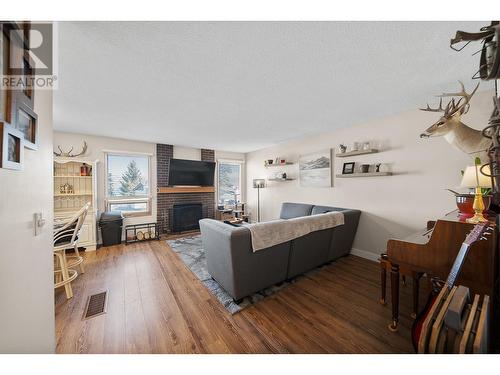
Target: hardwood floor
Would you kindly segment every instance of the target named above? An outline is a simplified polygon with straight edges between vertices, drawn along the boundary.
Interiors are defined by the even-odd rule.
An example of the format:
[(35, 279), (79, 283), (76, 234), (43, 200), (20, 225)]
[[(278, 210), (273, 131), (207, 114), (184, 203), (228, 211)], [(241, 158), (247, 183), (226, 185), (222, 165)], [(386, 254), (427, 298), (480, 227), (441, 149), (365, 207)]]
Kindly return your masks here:
[[(56, 292), (56, 333), (58, 353), (413, 353), (410, 338), (411, 285), (401, 288), (401, 323), (399, 332), (391, 334), (386, 327), (391, 320), (390, 305), (383, 306), (378, 303), (380, 277), (378, 264), (355, 256), (348, 256), (284, 288), (277, 293), (231, 316), (218, 301), (190, 271), (163, 240), (104, 248), (85, 254), (85, 274), (79, 276), (74, 283), (74, 297), (67, 302), (62, 288)], [(109, 290), (107, 313), (87, 320), (81, 320), (87, 296), (104, 290)]]

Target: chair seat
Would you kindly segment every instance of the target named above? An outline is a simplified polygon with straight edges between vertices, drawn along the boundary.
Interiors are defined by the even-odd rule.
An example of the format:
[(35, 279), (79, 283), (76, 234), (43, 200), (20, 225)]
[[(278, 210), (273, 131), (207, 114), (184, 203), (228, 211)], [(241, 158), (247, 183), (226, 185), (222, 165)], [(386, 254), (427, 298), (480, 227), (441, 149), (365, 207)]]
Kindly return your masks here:
[(72, 249), (72, 243), (70, 242), (64, 242), (66, 243), (59, 244), (56, 246), (54, 246), (53, 250), (54, 252), (59, 251), (63, 251), (67, 249)]
[(70, 250), (74, 249), (75, 243), (75, 242), (68, 241), (64, 241), (66, 242), (58, 243), (54, 246), (54, 251), (69, 250)]

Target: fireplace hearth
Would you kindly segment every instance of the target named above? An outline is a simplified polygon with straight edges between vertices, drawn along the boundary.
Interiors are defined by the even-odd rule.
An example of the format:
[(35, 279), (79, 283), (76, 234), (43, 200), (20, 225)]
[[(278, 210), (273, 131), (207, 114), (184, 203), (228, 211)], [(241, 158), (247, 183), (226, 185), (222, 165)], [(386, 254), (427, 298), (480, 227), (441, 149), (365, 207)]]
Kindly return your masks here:
[(179, 232), (192, 230), (199, 229), (199, 220), (203, 218), (203, 210), (202, 203), (186, 203), (182, 204), (173, 204), (173, 221), (172, 226), (173, 232)]

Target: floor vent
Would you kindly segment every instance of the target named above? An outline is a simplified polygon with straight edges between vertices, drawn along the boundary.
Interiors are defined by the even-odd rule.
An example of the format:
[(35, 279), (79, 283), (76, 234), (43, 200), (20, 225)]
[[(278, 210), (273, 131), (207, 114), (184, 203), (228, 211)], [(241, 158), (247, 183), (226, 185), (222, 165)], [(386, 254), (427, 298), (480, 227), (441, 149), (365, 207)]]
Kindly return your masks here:
[(107, 299), (107, 291), (99, 293), (89, 296), (87, 302), (83, 319), (87, 319), (106, 313)]

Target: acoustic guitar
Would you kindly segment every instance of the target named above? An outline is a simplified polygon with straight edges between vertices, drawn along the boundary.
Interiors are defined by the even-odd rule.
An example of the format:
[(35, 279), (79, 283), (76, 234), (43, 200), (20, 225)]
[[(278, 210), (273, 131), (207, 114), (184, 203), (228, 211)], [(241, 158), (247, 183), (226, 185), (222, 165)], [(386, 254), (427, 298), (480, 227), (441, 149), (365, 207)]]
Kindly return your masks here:
[(434, 352), (442, 335), (442, 316), (446, 311), (452, 300), (454, 293), (457, 288), (454, 286), (467, 254), (471, 245), (480, 240), (486, 240), (486, 235), (491, 234), (492, 228), (489, 222), (476, 224), (463, 242), (446, 281), (444, 283), (435, 278), (432, 279), (433, 289), (425, 307), (417, 317), (413, 324), (411, 333), (413, 346), (417, 353), (423, 353)]

